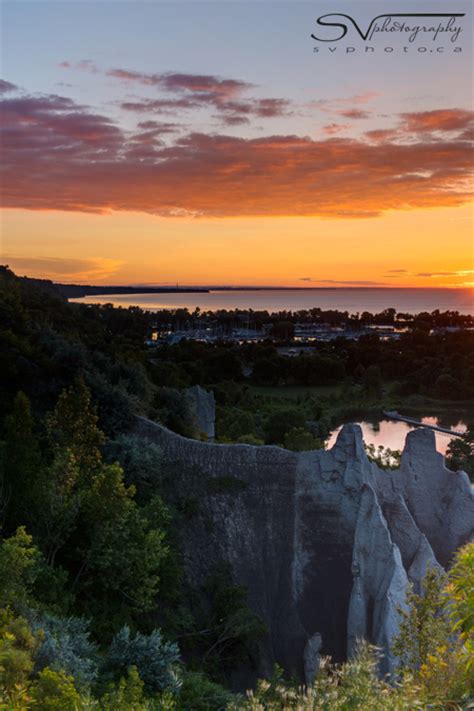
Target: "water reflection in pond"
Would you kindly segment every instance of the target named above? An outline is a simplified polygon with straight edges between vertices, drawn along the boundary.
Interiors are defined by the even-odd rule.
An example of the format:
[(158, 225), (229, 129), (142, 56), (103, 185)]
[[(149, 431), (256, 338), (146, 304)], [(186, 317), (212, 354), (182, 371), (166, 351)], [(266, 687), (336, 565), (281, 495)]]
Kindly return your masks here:
[[(384, 419), (377, 422), (360, 421), (356, 422), (361, 426), (364, 440), (366, 444), (374, 444), (376, 448), (380, 445), (393, 450), (403, 450), (406, 436), (414, 427), (408, 423)], [(432, 416), (419, 418), (427, 424), (438, 425), (449, 427), (453, 430), (462, 432), (466, 431), (466, 425), (461, 419), (454, 423), (452, 421), (448, 424)], [(452, 438), (449, 434), (439, 432), (435, 432), (436, 445), (437, 449), (440, 453), (445, 454), (448, 446)], [(342, 425), (332, 432), (327, 442), (327, 448), (332, 447), (336, 440), (338, 434), (342, 427)]]

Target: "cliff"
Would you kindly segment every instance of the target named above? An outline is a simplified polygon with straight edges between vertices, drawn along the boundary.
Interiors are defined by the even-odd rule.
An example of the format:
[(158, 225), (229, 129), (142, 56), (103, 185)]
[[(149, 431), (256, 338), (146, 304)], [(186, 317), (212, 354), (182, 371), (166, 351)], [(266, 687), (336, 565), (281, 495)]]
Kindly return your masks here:
[(383, 471), (367, 459), (359, 426), (345, 425), (332, 449), (297, 453), (273, 446), (222, 445), (186, 439), (147, 419), (137, 418), (137, 433), (160, 446), (165, 460), (173, 467), (176, 487), (190, 497), (199, 496), (199, 514), (191, 518), (181, 541), (186, 575), (193, 584), (200, 585), (217, 561), (229, 565), (235, 582), (248, 588), (248, 604), (264, 621), (268, 632), (261, 644), (259, 674), (270, 674), (275, 661), (289, 673), (309, 680), (317, 667), (319, 651), (340, 661), (353, 652), (357, 638), (364, 637), (380, 646), (386, 654), (380, 671), (391, 671), (395, 662), (389, 651), (390, 641), (398, 629), (398, 608), (403, 605), (408, 581), (418, 587), (428, 565), (447, 566), (455, 550), (472, 536), (474, 523), (474, 498), (466, 473), (449, 471), (435, 448), (434, 433), (419, 428), (408, 435), (399, 470)]

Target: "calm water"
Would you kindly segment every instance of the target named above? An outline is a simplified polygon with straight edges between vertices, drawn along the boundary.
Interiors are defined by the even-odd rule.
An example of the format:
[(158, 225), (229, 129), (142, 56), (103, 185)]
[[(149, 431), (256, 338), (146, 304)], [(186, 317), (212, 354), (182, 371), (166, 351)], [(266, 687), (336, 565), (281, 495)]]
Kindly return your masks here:
[(273, 311), (309, 309), (319, 307), (324, 310), (335, 309), (353, 313), (367, 311), (374, 313), (393, 306), (398, 312), (416, 313), (436, 310), (454, 310), (464, 314), (474, 314), (473, 289), (379, 289), (375, 288), (355, 289), (347, 289), (233, 291), (227, 292), (217, 291), (193, 294), (187, 293), (88, 296), (73, 301), (102, 304), (111, 303), (117, 306), (138, 306), (147, 310), (186, 308), (192, 311), (197, 307), (204, 311), (247, 309)]
[[(358, 422), (362, 430), (364, 440), (366, 444), (374, 444), (377, 448), (380, 444), (393, 450), (403, 450), (406, 436), (414, 427), (404, 422), (388, 420), (382, 420), (376, 424), (365, 421)], [(449, 434), (439, 432), (435, 432), (436, 445), (437, 449), (440, 453), (445, 454), (448, 445), (452, 438)], [(342, 425), (331, 433), (327, 443), (327, 448), (332, 447), (342, 426)], [(451, 425), (450, 428), (456, 431), (466, 431), (466, 424), (462, 421), (458, 421), (455, 425)], [(438, 424), (437, 418), (431, 417), (422, 417), (421, 421), (430, 424)]]

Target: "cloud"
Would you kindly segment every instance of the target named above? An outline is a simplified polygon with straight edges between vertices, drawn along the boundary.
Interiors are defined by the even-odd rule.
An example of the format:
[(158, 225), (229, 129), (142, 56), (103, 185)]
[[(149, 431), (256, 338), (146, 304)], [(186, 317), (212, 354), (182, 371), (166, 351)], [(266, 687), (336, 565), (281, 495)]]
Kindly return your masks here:
[(172, 99), (144, 99), (122, 102), (120, 105), (122, 109), (142, 113), (175, 113), (179, 111), (204, 108), (209, 106), (219, 112), (217, 117), (228, 125), (247, 122), (249, 116), (261, 118), (272, 118), (291, 114), (290, 102), (283, 99), (254, 99), (235, 101), (221, 101), (220, 97), (212, 96), (205, 94), (194, 94)]
[(378, 142), (398, 140), (402, 141), (415, 140), (420, 136), (426, 139), (435, 140), (439, 132), (451, 135), (456, 134), (459, 139), (468, 141), (474, 139), (474, 111), (455, 108), (453, 109), (440, 109), (429, 111), (403, 113), (399, 115), (399, 123), (395, 128), (369, 131), (365, 134), (369, 139)]
[(159, 122), (152, 120), (147, 121), (139, 122), (137, 127), (143, 130), (155, 130), (161, 133), (174, 133), (180, 129), (180, 124), (173, 123)]
[(423, 133), (436, 131), (451, 132), (458, 132), (472, 127), (474, 123), (474, 111), (459, 109), (439, 109), (435, 110), (413, 113), (402, 113), (401, 116), (403, 123), (403, 130), (408, 132), (419, 133)]
[(346, 118), (355, 119), (366, 119), (370, 117), (371, 113), (363, 110), (357, 109), (350, 109), (346, 110), (342, 110), (337, 113)]
[(452, 276), (461, 277), (466, 276), (472, 274), (474, 274), (474, 270), (459, 270), (457, 271), (448, 271), (434, 272), (436, 273), (430, 272), (421, 272), (416, 274), (417, 277), (454, 277)]
[(132, 111), (140, 113), (175, 113), (181, 110), (187, 110), (200, 108), (201, 104), (193, 99), (183, 98), (181, 99), (143, 99), (135, 101), (129, 101), (120, 103), (121, 108), (128, 111)]
[(218, 97), (222, 100), (230, 99), (255, 86), (245, 81), (230, 79), (225, 79), (212, 75), (199, 75), (184, 73), (175, 73), (171, 72), (151, 74), (121, 69), (112, 69), (107, 71), (106, 75), (120, 79), (124, 81), (136, 83), (147, 86), (155, 86), (169, 92), (176, 93), (181, 92), (202, 95), (209, 97)]
[[(291, 102), (281, 98), (243, 98), (244, 94), (256, 86), (243, 80), (223, 78), (215, 75), (170, 72), (156, 73), (147, 73), (121, 68), (106, 70), (105, 75), (119, 80), (123, 82), (155, 88), (174, 97), (145, 98), (121, 103), (121, 108), (127, 111), (165, 113), (210, 107), (218, 112), (217, 116), (224, 125), (237, 125), (248, 122), (248, 117), (272, 118), (291, 114)], [(89, 59), (73, 64), (67, 61), (61, 62), (60, 67), (74, 69), (95, 73), (100, 71)]]
[(347, 286), (384, 286), (387, 285), (383, 282), (374, 281), (370, 280), (349, 280), (327, 279), (316, 279), (309, 277), (298, 278), (300, 281), (309, 282), (320, 284), (342, 285)]
[(306, 136), (280, 135), (252, 138), (194, 132), (164, 141), (163, 136), (170, 132), (157, 122), (150, 128), (142, 126), (134, 133), (123, 132), (112, 120), (64, 97), (49, 95), (3, 99), (0, 103), (4, 116), (2, 131), (4, 173), (4, 207), (90, 211), (130, 210), (162, 215), (227, 217), (231, 216), (310, 215), (344, 218), (377, 216), (387, 210), (461, 205), (469, 198), (467, 179), (472, 167), (468, 144), (456, 135), (418, 135), (415, 142), (405, 143), (388, 140), (371, 143), (364, 139), (332, 136), (318, 141)]
[(17, 272), (23, 270), (30, 276), (35, 276), (56, 281), (68, 281), (77, 280), (83, 282), (90, 280), (97, 282), (106, 279), (112, 275), (123, 265), (123, 261), (103, 258), (82, 259), (43, 257), (24, 257), (12, 255), (4, 255), (3, 259)]
[(367, 104), (380, 95), (377, 91), (367, 91), (360, 94), (356, 94), (349, 97), (329, 99), (321, 99), (310, 102), (307, 106), (312, 109), (316, 109), (335, 116), (341, 116), (345, 118), (356, 119), (366, 119), (371, 116), (371, 112), (365, 109), (356, 108), (362, 105)]
[(9, 82), (2, 79), (0, 79), (0, 94), (6, 93), (8, 92), (15, 91), (19, 88), (18, 87), (12, 83)]
[(397, 274), (404, 274), (408, 273), (406, 269), (390, 269), (389, 271), (388, 269), (388, 273)]
[(99, 73), (100, 69), (90, 60), (80, 60), (79, 62), (73, 63), (67, 61), (63, 61), (59, 63), (59, 67), (66, 69), (73, 69), (87, 72), (95, 74)]
[(347, 280), (325, 279), (321, 279), (319, 280), (315, 280), (321, 283), (338, 285), (355, 286), (385, 286), (386, 284), (382, 282), (367, 280)]
[(324, 125), (322, 129), (325, 134), (329, 135), (333, 135), (344, 131), (350, 128), (350, 124), (346, 124), (330, 123), (332, 124)]
[(58, 161), (76, 154), (79, 147), (83, 154), (83, 160), (88, 156), (103, 159), (108, 152), (118, 148), (122, 140), (122, 132), (106, 117), (87, 111), (84, 107), (74, 103), (71, 99), (55, 95), (38, 97), (23, 97), (0, 100), (0, 107), (2, 118), (2, 139), (6, 159), (15, 151), (19, 151), (21, 155), (29, 155), (34, 162), (43, 163), (43, 153), (45, 162), (51, 156), (51, 152), (56, 153)]

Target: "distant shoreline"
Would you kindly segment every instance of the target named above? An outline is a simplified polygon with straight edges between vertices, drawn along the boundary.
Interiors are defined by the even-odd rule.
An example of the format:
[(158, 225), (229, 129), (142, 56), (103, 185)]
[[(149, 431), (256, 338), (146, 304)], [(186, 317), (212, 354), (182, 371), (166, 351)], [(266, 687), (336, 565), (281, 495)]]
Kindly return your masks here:
[(470, 287), (403, 287), (381, 286), (325, 286), (303, 287), (257, 286), (216, 286), (194, 287), (150, 287), (112, 286), (72, 285), (55, 283), (54, 285), (65, 298), (80, 298), (85, 296), (104, 295), (164, 294), (191, 293), (202, 294), (214, 292), (231, 292), (286, 291), (334, 291), (343, 290), (366, 291), (431, 291), (435, 290), (444, 291), (450, 291), (455, 290), (468, 291)]

